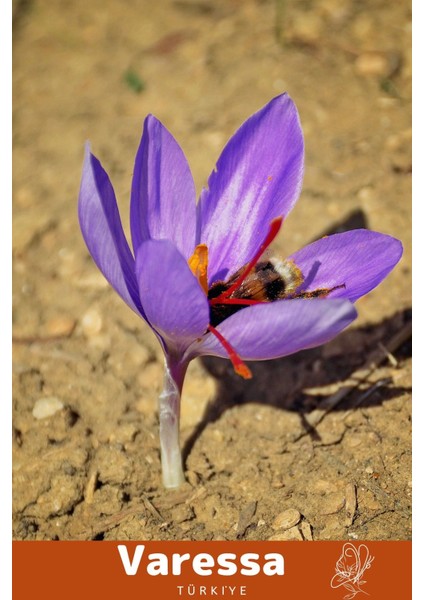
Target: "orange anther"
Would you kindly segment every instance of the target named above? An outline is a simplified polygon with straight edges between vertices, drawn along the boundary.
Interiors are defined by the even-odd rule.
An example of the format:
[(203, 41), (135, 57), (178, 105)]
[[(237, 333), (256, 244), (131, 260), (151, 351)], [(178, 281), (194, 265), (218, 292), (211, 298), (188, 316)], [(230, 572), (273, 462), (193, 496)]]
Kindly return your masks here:
[(199, 244), (195, 249), (194, 253), (190, 258), (188, 262), (190, 268), (193, 273), (198, 280), (200, 284), (206, 295), (208, 294), (207, 267), (208, 269), (208, 247), (204, 244)]

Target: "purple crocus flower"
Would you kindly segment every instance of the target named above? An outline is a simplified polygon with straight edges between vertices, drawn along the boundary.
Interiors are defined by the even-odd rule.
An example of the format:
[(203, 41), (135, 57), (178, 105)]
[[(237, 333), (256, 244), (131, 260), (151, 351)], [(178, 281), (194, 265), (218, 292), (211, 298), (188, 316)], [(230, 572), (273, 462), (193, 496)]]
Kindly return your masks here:
[(165, 384), (160, 399), (160, 429), (163, 481), (166, 487), (178, 487), (184, 480), (179, 442), (180, 397), (187, 366), (196, 356), (211, 355), (230, 358), (236, 371), (246, 378), (252, 376), (244, 361), (277, 358), (328, 342), (355, 319), (356, 313), (353, 302), (377, 286), (395, 266), (402, 254), (401, 242), (389, 236), (366, 230), (357, 230), (322, 238), (283, 260), (263, 259), (263, 253), (277, 234), (282, 221), (294, 206), (301, 190), (304, 155), (303, 136), (296, 107), (287, 94), (275, 98), (246, 121), (227, 143), (197, 204), (193, 179), (183, 151), (167, 130), (152, 114), (146, 118), (139, 148), (136, 156), (132, 183), (130, 217), (132, 252), (124, 234), (113, 189), (107, 173), (87, 146), (79, 199), (79, 220), (84, 239), (95, 263), (118, 294), (155, 332), (165, 354)]

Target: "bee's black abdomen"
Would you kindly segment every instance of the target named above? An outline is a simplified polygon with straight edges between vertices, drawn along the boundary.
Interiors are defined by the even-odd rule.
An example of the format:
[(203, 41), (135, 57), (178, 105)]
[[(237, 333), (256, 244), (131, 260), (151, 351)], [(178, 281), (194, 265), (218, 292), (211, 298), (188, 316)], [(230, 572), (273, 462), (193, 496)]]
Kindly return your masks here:
[[(286, 289), (286, 284), (284, 280), (280, 275), (271, 261), (264, 261), (257, 264), (231, 295), (231, 299), (242, 299), (255, 301), (259, 303), (264, 302), (270, 302), (284, 297), (284, 293)], [(246, 304), (215, 304), (210, 306), (210, 317), (212, 326), (218, 325), (227, 318), (246, 307)], [(208, 300), (218, 297), (229, 289), (240, 277), (243, 271), (242, 268), (226, 282), (219, 281), (214, 283), (208, 291)]]
[[(245, 307), (241, 305), (227, 304), (217, 304), (213, 305), (210, 305), (210, 323), (214, 328), (227, 318)], [(224, 282), (219, 281), (212, 284), (212, 285), (208, 292), (208, 298), (209, 300), (217, 297), (229, 288), (229, 284)]]
[(210, 306), (210, 324), (214, 327), (218, 326), (221, 323), (226, 319), (246, 307), (242, 305), (227, 304), (221, 304), (219, 305), (214, 305)]
[(208, 291), (208, 300), (218, 297), (218, 296), (229, 288), (229, 284), (221, 281), (219, 281), (212, 284)]
[(279, 278), (272, 281), (268, 281), (264, 287), (264, 291), (266, 296), (266, 300), (270, 302), (281, 298), (284, 293), (285, 289), (285, 282), (280, 278)]

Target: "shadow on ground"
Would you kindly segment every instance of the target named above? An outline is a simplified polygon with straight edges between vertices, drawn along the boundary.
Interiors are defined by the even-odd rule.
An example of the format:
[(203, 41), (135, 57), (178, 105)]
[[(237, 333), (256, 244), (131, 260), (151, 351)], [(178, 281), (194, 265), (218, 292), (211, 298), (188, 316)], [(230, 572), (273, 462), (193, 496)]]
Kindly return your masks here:
[[(216, 396), (208, 405), (201, 421), (185, 444), (183, 452), (185, 458), (188, 457), (195, 443), (208, 424), (215, 422), (228, 410), (236, 406), (253, 402), (295, 412), (302, 416), (305, 427), (310, 435), (316, 437), (314, 429), (309, 426), (305, 416), (325, 404), (329, 394), (308, 393), (308, 389), (337, 385), (337, 390), (344, 389), (344, 398), (332, 409), (345, 411), (358, 407), (358, 395), (360, 405), (364, 407), (377, 406), (406, 392), (410, 392), (412, 388), (394, 385), (393, 377), (389, 376), (377, 382), (355, 381), (355, 372), (367, 361), (363, 358), (368, 356), (379, 346), (384, 353), (385, 345), (399, 330), (408, 326), (411, 322), (412, 316), (411, 309), (398, 312), (376, 325), (349, 330), (341, 334), (337, 340), (337, 355), (326, 357), (325, 347), (308, 350), (277, 360), (249, 363), (253, 376), (252, 380), (247, 382), (236, 375), (227, 360), (210, 357), (202, 357), (202, 362), (207, 371), (216, 378), (218, 385)], [(407, 338), (397, 349), (394, 356), (388, 352), (391, 360), (400, 360), (411, 356), (411, 338)], [(276, 390), (275, 381), (281, 381), (281, 388)], [(358, 383), (363, 383), (359, 392)], [(346, 380), (351, 384), (346, 386)]]

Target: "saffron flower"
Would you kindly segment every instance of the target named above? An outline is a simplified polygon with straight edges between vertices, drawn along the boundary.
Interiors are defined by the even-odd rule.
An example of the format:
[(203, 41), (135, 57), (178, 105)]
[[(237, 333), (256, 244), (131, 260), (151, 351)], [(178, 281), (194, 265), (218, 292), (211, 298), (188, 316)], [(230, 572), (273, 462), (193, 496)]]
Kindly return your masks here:
[(181, 392), (188, 364), (195, 356), (210, 355), (229, 358), (238, 374), (246, 378), (252, 375), (244, 361), (277, 358), (320, 345), (332, 339), (356, 318), (353, 302), (377, 286), (395, 266), (402, 254), (401, 242), (389, 236), (366, 230), (355, 230), (320, 239), (283, 260), (265, 259), (263, 254), (277, 234), (283, 221), (295, 204), (301, 189), (304, 159), (303, 137), (296, 106), (286, 93), (273, 99), (244, 123), (227, 143), (197, 204), (193, 179), (183, 151), (167, 129), (152, 114), (146, 118), (133, 172), (130, 212), (132, 251), (124, 234), (113, 188), (106, 172), (87, 145), (79, 198), (79, 220), (83, 236), (91, 256), (108, 281), (133, 311), (146, 321), (156, 335), (165, 355), (164, 389), (159, 400), (161, 455), (164, 487), (178, 487), (184, 480), (179, 440), (179, 421)]

